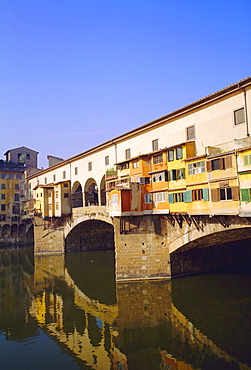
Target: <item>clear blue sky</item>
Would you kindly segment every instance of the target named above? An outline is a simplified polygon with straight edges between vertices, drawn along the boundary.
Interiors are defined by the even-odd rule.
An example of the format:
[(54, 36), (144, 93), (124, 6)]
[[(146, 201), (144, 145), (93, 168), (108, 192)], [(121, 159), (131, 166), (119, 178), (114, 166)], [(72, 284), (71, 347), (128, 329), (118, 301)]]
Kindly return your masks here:
[(5, 151), (20, 146), (26, 146), (39, 152), (39, 166), (47, 167), (47, 154), (68, 158), (132, 129), (144, 124), (251, 75), (251, 1), (200, 0), (94, 0), (0, 0), (0, 158), (4, 158)]

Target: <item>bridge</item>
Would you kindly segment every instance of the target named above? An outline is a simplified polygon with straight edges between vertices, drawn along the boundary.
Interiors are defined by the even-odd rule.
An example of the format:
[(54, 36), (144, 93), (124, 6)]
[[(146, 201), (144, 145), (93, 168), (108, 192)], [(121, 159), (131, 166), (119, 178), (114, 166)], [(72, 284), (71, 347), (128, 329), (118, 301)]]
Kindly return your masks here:
[[(250, 259), (250, 253), (246, 243), (235, 249), (231, 242), (250, 239), (251, 195), (251, 142), (249, 125), (251, 121), (249, 102), (251, 97), (251, 77), (239, 82), (165, 116), (155, 120), (32, 175), (27, 180), (28, 214), (34, 219), (35, 253), (61, 253), (93, 249), (114, 249), (116, 257), (116, 280), (158, 279), (231, 266), (236, 260), (239, 265)], [(216, 249), (216, 244), (223, 247)], [(221, 124), (222, 130), (218, 129)]]

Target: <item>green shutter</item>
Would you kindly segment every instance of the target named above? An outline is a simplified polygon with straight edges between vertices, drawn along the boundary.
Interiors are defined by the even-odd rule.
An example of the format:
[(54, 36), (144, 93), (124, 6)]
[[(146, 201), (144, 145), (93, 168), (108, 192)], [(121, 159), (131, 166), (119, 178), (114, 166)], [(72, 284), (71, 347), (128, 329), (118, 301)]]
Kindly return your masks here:
[(244, 189), (240, 189), (241, 193), (241, 201), (250, 201), (250, 189), (248, 188)]
[(208, 188), (204, 188), (202, 189), (203, 193), (203, 200), (205, 201), (209, 201), (209, 189)]
[(173, 193), (169, 193), (168, 195), (168, 199), (169, 203), (174, 203), (174, 194)]
[(168, 171), (166, 170), (164, 171), (165, 177), (165, 181), (168, 181)]
[(183, 201), (186, 202), (192, 202), (192, 190), (187, 190), (187, 191), (183, 193)]
[(182, 178), (185, 179), (185, 168), (182, 168)]

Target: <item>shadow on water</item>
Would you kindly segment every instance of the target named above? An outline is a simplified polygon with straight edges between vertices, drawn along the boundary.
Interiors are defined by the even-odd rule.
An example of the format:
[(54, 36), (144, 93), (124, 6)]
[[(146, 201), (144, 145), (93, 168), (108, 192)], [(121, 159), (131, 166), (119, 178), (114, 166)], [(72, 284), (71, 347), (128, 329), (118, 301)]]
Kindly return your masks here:
[(65, 265), (70, 275), (79, 289), (85, 293), (89, 297), (105, 304), (116, 304), (116, 293), (115, 270), (115, 256), (114, 251), (87, 251), (89, 252), (71, 253), (65, 254)]

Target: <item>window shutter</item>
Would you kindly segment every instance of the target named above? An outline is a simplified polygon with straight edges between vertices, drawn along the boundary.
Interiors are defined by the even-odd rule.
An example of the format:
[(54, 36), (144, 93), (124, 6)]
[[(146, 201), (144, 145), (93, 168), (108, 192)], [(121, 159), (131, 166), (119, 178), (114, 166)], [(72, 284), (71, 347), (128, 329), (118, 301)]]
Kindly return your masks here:
[(204, 188), (202, 189), (203, 195), (203, 200), (205, 201), (209, 201), (209, 189), (208, 188)]
[(225, 168), (231, 168), (232, 166), (232, 156), (227, 156), (225, 157), (224, 158), (225, 164)]
[(226, 158), (221, 157), (220, 160), (220, 170), (224, 170), (224, 161), (225, 163), (224, 159)]
[(211, 189), (211, 196), (212, 202), (220, 201), (219, 200), (219, 189), (217, 188), (215, 189)]
[(185, 168), (182, 168), (182, 179), (185, 179)]
[(173, 193), (169, 193), (168, 195), (168, 199), (169, 203), (174, 203), (174, 194)]
[(192, 190), (187, 190), (187, 191), (183, 193), (183, 201), (186, 202), (192, 202)]
[(234, 111), (234, 117), (235, 125), (237, 125), (245, 122), (245, 113), (244, 108), (240, 108), (240, 109)]
[(240, 189), (241, 195), (241, 201), (250, 201), (250, 188), (245, 188), (247, 189)]
[(212, 161), (207, 161), (206, 163), (207, 171), (210, 172), (212, 171)]
[(168, 181), (168, 171), (166, 170), (164, 171), (165, 181)]
[(232, 199), (236, 201), (239, 200), (239, 188), (238, 186), (234, 186), (233, 188), (232, 186)]

